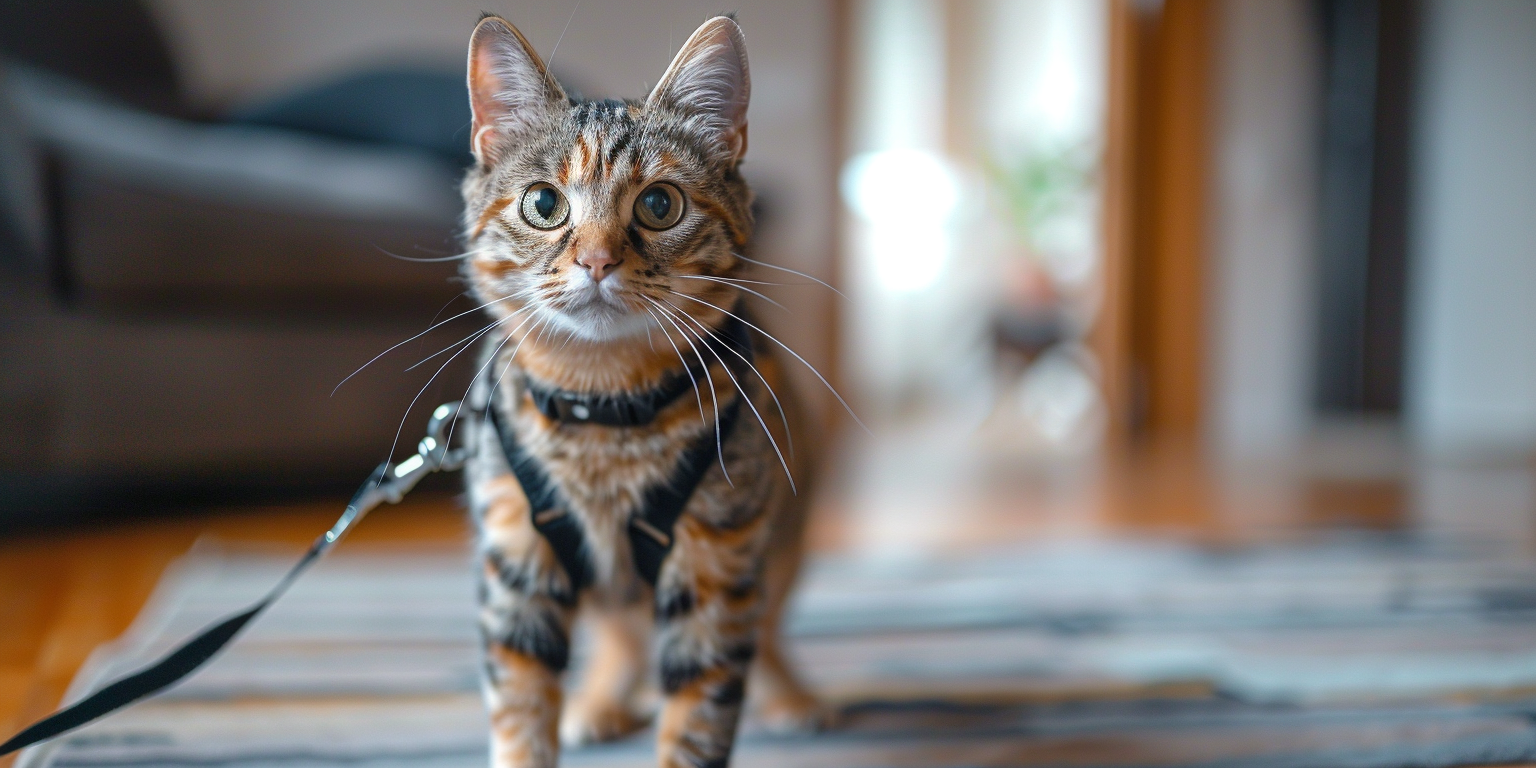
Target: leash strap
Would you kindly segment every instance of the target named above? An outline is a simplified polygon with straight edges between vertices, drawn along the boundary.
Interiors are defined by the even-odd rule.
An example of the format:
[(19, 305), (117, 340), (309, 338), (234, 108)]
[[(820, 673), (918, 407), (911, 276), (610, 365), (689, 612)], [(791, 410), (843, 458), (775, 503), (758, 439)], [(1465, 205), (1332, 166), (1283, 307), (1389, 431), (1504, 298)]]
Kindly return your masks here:
[(381, 463), (361, 486), (334, 525), (314, 541), (300, 559), (266, 595), (246, 609), (216, 622), (148, 667), (114, 681), (81, 700), (37, 722), (0, 744), (0, 757), (78, 728), (163, 690), (190, 676), (227, 646), (249, 624), (275, 603), (314, 562), (322, 557), (373, 508), (386, 501), (396, 504), (426, 473), (460, 468), (466, 457), (465, 448), (449, 449), (443, 431), (459, 411), (460, 403), (440, 405), (434, 412), (426, 436), (418, 446), (418, 453), (393, 466), (388, 462)]
[[(393, 465), (382, 462), (364, 482), (334, 525), (312, 543), (307, 551), (267, 594), (244, 610), (214, 623), (151, 665), (112, 682), (79, 701), (40, 720), (0, 744), (0, 757), (68, 732), (164, 690), (193, 674), (236, 638), (240, 632), (279, 599), (304, 572), (326, 553), (371, 510), (383, 502), (398, 503), (424, 476), (436, 471), (460, 469), (467, 457), (467, 448), (450, 448), (444, 433), (462, 408), (457, 401), (437, 407), (415, 455)], [(648, 489), (641, 507), (631, 518), (628, 531), (637, 571), (653, 587), (673, 542), (673, 527), (710, 465), (712, 452), (729, 437), (739, 417), (741, 393), (720, 413), (716, 429), (706, 430), (685, 452), (672, 480)], [(517, 443), (511, 430), (501, 423), (496, 407), (487, 405), (487, 415), (496, 430), (510, 466), (529, 499), (535, 528), (551, 544), (577, 591), (589, 584), (593, 576), (580, 523), (564, 509), (553, 481)], [(590, 403), (546, 394), (539, 408), (563, 421), (587, 420), (574, 411), (578, 405), (600, 413), (597, 423), (645, 423), (674, 398), (675, 381), (646, 396), (641, 406)], [(719, 344), (745, 363), (752, 359), (752, 346), (740, 321), (732, 319), (723, 330)], [(714, 348), (714, 338), (705, 343)]]

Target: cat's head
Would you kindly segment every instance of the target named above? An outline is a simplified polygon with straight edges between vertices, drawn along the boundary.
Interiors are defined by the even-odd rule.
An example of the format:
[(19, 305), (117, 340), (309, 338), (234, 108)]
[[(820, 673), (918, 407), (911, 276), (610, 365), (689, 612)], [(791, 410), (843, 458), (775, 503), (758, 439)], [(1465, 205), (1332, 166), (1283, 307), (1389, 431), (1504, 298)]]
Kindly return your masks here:
[(736, 289), (717, 279), (736, 265), (751, 233), (751, 194), (737, 171), (747, 145), (748, 67), (741, 30), (731, 18), (717, 17), (705, 22), (687, 41), (645, 101), (576, 101), (568, 98), (526, 39), (504, 19), (489, 15), (476, 26), (469, 48), (468, 81), (473, 113), (472, 148), (476, 161), (464, 183), (467, 251), (464, 273), (478, 297), (509, 324), (542, 325), (577, 339), (607, 341), (643, 334), (665, 321), (667, 312), (712, 313), (702, 301), (729, 310)]

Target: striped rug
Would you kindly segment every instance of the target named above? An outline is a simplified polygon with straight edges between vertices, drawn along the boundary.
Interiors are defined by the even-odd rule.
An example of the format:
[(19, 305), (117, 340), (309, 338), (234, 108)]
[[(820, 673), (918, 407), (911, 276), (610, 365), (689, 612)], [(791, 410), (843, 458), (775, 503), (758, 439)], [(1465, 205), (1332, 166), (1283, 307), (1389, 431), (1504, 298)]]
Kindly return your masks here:
[[(785, 737), (745, 729), (733, 761), (736, 766), (877, 767), (978, 766), (1439, 766), (1536, 761), (1536, 562), (1518, 553), (1388, 540), (1357, 539), (1222, 552), (1149, 544), (1052, 544), (956, 559), (827, 558), (813, 564), (795, 604), (790, 633), (806, 677), (844, 712), (841, 727), (817, 736)], [(27, 754), (19, 766), (174, 766), (443, 768), (486, 765), (486, 724), (477, 692), (477, 659), (468, 555), (352, 550), (321, 564), (227, 653), (175, 690)], [(265, 590), (289, 564), (289, 558), (204, 546), (173, 568), (127, 637), (97, 654), (75, 683), (74, 696), (147, 659)], [(563, 765), (612, 767), (653, 765), (649, 733), (616, 744), (568, 751)]]

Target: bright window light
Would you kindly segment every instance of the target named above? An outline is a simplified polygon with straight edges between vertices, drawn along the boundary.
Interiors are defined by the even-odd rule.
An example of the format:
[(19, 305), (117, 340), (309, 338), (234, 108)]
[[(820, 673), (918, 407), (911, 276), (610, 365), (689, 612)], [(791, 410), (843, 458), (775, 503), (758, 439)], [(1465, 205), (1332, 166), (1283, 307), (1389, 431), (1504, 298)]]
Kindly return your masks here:
[(846, 163), (840, 184), (846, 204), (868, 225), (870, 251), (875, 263), (877, 281), (882, 288), (897, 294), (913, 293), (931, 286), (941, 276), (950, 246), (950, 226), (958, 207), (960, 192), (954, 173), (942, 159), (929, 152), (913, 149), (896, 149), (860, 154)]

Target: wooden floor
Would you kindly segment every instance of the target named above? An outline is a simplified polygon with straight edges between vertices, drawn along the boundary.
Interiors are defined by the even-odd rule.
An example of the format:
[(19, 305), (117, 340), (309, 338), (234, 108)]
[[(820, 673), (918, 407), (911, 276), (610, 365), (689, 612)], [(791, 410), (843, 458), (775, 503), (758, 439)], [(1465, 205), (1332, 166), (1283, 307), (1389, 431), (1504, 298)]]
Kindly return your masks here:
[[(77, 670), (96, 646), (121, 634), (134, 619), (167, 565), (183, 554), (203, 535), (226, 541), (291, 546), (296, 555), (335, 520), (346, 500), (301, 505), (244, 509), (29, 536), (0, 541), (0, 614), (6, 626), (0, 633), (0, 728), (7, 736), (50, 712), (58, 703)], [(399, 506), (379, 508), (340, 547), (365, 546), (370, 542), (415, 543), (425, 546), (451, 545), (465, 540), (469, 532), (463, 513), (452, 498), (413, 499)], [(0, 758), (0, 768), (10, 765), (10, 758)]]
[[(963, 551), (1045, 536), (1168, 536), (1220, 545), (1299, 535), (1336, 528), (1394, 529), (1422, 525), (1422, 510), (1412, 511), (1410, 482), (1391, 473), (1356, 473), (1344, 478), (1269, 471), (1268, 480), (1244, 480), (1186, 451), (1145, 451), (1129, 457), (1069, 464), (1005, 460), (994, 463), (966, 459), (960, 481), (927, 483), (919, 471), (904, 471), (891, 459), (872, 456), (864, 473), (853, 467), (826, 493), (811, 533), (812, 548), (821, 551), (887, 547)], [(0, 711), (0, 731), (11, 733), (54, 709), (80, 665), (96, 646), (119, 635), (132, 621), (167, 566), (205, 535), (231, 542), (289, 546), (296, 554), (335, 519), (344, 501), (328, 500), (308, 504), (227, 510), (0, 540)], [(430, 548), (463, 545), (470, 531), (454, 497), (418, 497), (399, 506), (379, 508), (341, 547), (409, 543)], [(1490, 534), (1529, 541), (1536, 509), (1520, 507), (1504, 515), (1512, 529)], [(1529, 465), (1507, 469), (1527, 488), (1531, 488)], [(1475, 505), (1476, 500), (1452, 497), (1438, 503)]]

